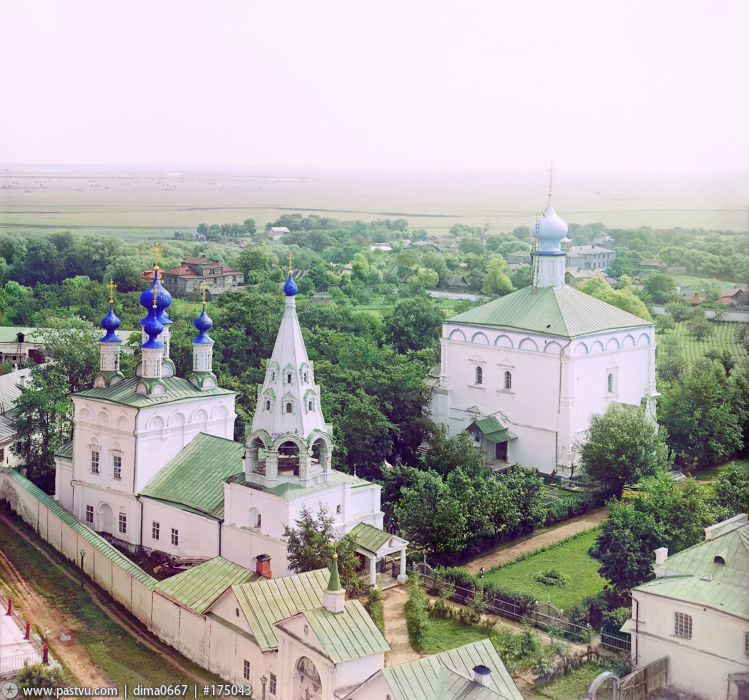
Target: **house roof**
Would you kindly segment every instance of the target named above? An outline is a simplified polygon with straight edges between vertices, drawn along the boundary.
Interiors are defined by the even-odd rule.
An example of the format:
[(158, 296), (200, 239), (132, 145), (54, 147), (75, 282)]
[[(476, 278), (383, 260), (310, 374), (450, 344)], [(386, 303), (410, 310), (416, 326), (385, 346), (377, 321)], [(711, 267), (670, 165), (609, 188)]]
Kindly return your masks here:
[(55, 453), (55, 457), (59, 457), (65, 459), (72, 460), (73, 452), (73, 441), (71, 440), (70, 442), (66, 443), (59, 448)]
[(18, 341), (17, 335), (21, 332), (24, 336), (24, 342), (27, 343), (31, 342), (36, 343), (41, 343), (42, 341), (39, 336), (39, 332), (44, 329), (33, 327), (0, 326), (0, 343), (17, 343)]
[(95, 388), (78, 392), (72, 395), (140, 408), (186, 399), (203, 398), (222, 395), (236, 394), (237, 392), (217, 387), (211, 390), (200, 390), (187, 380), (179, 377), (169, 377), (162, 379), (166, 389), (165, 395), (151, 397), (140, 395), (134, 391), (140, 379), (136, 377), (131, 377), (105, 388)]
[(578, 255), (585, 255), (609, 253), (614, 253), (615, 251), (598, 246), (586, 245), (582, 245), (580, 246), (571, 246), (567, 252), (569, 256)]
[(244, 449), (242, 443), (204, 433), (200, 433), (173, 458), (141, 491), (140, 495), (152, 498), (219, 519), (224, 517), (224, 496), (223, 483), (226, 478), (242, 471), (241, 461)]
[(216, 557), (176, 575), (157, 583), (155, 589), (167, 597), (198, 614), (203, 614), (212, 603), (232, 585), (246, 583), (259, 578), (256, 574), (235, 563), (221, 557)]
[(31, 370), (30, 368), (24, 368), (0, 376), (0, 410), (5, 413), (11, 410), (14, 406), (22, 391), (21, 380), (28, 381)]
[(303, 616), (321, 644), (326, 655), (336, 664), (389, 651), (390, 647), (358, 599), (345, 602), (344, 610), (338, 613), (332, 613), (323, 606), (304, 611)]
[(5, 443), (12, 440), (15, 436), (16, 432), (13, 428), (11, 419), (6, 415), (0, 415), (0, 443)]
[(251, 631), (262, 651), (268, 651), (278, 648), (278, 641), (274, 627), (275, 623), (292, 616), (319, 607), (322, 600), (322, 594), (328, 583), (330, 571), (326, 568), (284, 577), (269, 579), (264, 578), (248, 583), (231, 586), (250, 627)]
[(150, 589), (154, 588), (157, 581), (119, 551), (106, 540), (91, 529), (62, 507), (51, 497), (15, 470), (6, 468), (2, 469), (8, 477), (33, 496), (52, 513), (65, 523), (76, 533), (104, 556), (109, 559), (125, 572), (131, 574), (133, 578)]
[(571, 287), (566, 286), (537, 288), (529, 286), (448, 319), (446, 323), (522, 330), (569, 338), (610, 330), (653, 326), (652, 322), (648, 321)]
[(373, 554), (377, 554), (379, 550), (389, 544), (393, 539), (401, 543), (408, 544), (406, 540), (366, 523), (358, 523), (348, 534), (355, 543), (357, 547)]
[(372, 482), (335, 470), (331, 470), (327, 475), (327, 481), (305, 487), (295, 483), (288, 482), (272, 487), (245, 481), (244, 474), (240, 473), (230, 477), (225, 481), (238, 484), (290, 500), (348, 482), (353, 488), (373, 486)]
[(381, 672), (387, 681), (392, 693), (394, 700), (432, 700), (439, 697), (454, 697), (442, 695), (440, 691), (447, 678), (442, 669), (447, 669), (465, 677), (472, 677), (474, 667), (482, 664), (491, 670), (486, 688), (495, 692), (496, 696), (480, 695), (462, 695), (456, 696), (468, 698), (497, 697), (512, 700), (522, 700), (522, 697), (498, 653), (489, 639), (484, 639), (476, 642), (406, 663), (384, 668)]
[(749, 524), (744, 524), (714, 538), (697, 544), (667, 558), (665, 564), (667, 575), (639, 586), (635, 590), (682, 599), (701, 604), (749, 618)]

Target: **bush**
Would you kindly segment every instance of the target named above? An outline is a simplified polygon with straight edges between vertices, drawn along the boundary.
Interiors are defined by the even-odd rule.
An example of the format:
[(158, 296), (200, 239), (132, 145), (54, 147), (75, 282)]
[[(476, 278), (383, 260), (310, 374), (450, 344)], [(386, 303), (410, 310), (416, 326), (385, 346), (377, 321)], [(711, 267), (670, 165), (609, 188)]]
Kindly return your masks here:
[(424, 635), (428, 624), (427, 602), (422, 588), (420, 575), (414, 574), (408, 580), (409, 595), (405, 607), (405, 617), (410, 640), (413, 648), (419, 650), (423, 642)]
[(477, 626), (481, 621), (481, 615), (477, 610), (465, 607), (460, 607), (457, 612), (457, 616), (460, 623), (466, 626)]
[(364, 606), (375, 624), (384, 636), (385, 628), (384, 611), (383, 607), (381, 590), (373, 586), (369, 589), (366, 601), (364, 602)]
[(439, 598), (430, 605), (430, 613), (441, 619), (450, 619), (453, 615), (453, 610), (452, 606), (448, 605), (444, 598)]
[(63, 669), (59, 667), (50, 667), (38, 662), (38, 664), (27, 665), (17, 674), (16, 681), (19, 688), (63, 688), (69, 686), (69, 681)]
[(560, 587), (566, 585), (568, 577), (557, 570), (552, 568), (537, 573), (534, 577), (535, 580), (545, 585), (552, 586), (556, 586)]
[(584, 493), (579, 494), (577, 498), (563, 499), (550, 504), (547, 508), (543, 522), (543, 526), (547, 527), (569, 519), (586, 513), (605, 504), (608, 497), (606, 491), (600, 487)]

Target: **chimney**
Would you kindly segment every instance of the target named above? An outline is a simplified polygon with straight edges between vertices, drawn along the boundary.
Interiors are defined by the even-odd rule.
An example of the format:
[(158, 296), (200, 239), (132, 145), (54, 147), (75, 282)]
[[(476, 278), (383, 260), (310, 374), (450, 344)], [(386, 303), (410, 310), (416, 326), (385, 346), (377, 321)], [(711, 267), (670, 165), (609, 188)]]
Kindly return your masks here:
[(488, 686), (491, 673), (491, 669), (484, 665), (478, 665), (473, 668), (473, 682), (479, 685), (484, 687)]
[(19, 377), (19, 385), (22, 390), (26, 385), (26, 376), (27, 375), (23, 374)]
[(256, 574), (265, 578), (272, 578), (271, 569), (271, 557), (266, 554), (262, 554), (257, 556), (256, 561)]
[(655, 561), (653, 569), (656, 577), (660, 577), (664, 576), (666, 569), (665, 562), (668, 556), (668, 547), (662, 547), (655, 550)]

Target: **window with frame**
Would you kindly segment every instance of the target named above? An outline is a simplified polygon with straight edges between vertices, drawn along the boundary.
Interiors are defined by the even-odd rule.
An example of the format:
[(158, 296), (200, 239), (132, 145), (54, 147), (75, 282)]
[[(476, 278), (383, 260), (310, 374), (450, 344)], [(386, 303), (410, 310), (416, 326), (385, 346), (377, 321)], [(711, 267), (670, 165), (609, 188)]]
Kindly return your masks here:
[(123, 513), (119, 513), (118, 520), (118, 530), (120, 534), (126, 534), (127, 530), (127, 516)]
[(483, 368), (481, 367), (476, 367), (475, 370), (475, 384), (478, 385), (482, 384), (483, 380)]
[(5, 448), (0, 448), (0, 463), (4, 463), (5, 461)]
[(113, 457), (113, 475), (114, 479), (120, 480), (122, 477), (122, 456), (116, 453)]
[(98, 450), (91, 450), (91, 472), (95, 474), (99, 474), (100, 455)]
[(613, 393), (614, 391), (614, 378), (613, 373), (609, 372), (607, 376), (607, 392), (609, 393)]
[(692, 620), (691, 616), (683, 613), (676, 612), (674, 619), (674, 632), (675, 636), (687, 639), (692, 639)]
[(157, 521), (152, 521), (152, 539), (155, 540), (159, 540), (160, 538), (160, 523)]
[(504, 374), (504, 389), (507, 390), (511, 390), (512, 386), (512, 375), (510, 371), (505, 371)]
[(291, 372), (287, 372), (287, 384), (291, 384), (292, 382), (292, 374)]
[(271, 408), (271, 403), (269, 399), (266, 399), (265, 403), (265, 407), (266, 411), (269, 411)]
[(307, 378), (309, 377), (308, 372), (306, 369), (303, 374), (303, 379), (304, 383), (308, 383), (309, 379)]
[(178, 546), (179, 542), (179, 534), (178, 529), (172, 528), (171, 529), (171, 544), (175, 546)]
[(94, 508), (90, 505), (86, 505), (85, 514), (85, 519), (86, 523), (93, 524), (94, 520)]
[(313, 405), (314, 407), (313, 400), (309, 400), (308, 403), (308, 411), (313, 411)]
[(277, 690), (277, 679), (275, 673), (269, 673), (269, 690), (270, 694), (275, 695)]
[(749, 656), (749, 632), (745, 632), (744, 635), (744, 651), (745, 655)]
[(293, 407), (291, 402), (287, 402), (286, 405), (286, 412), (287, 414), (291, 414), (293, 411)]
[(251, 666), (250, 661), (245, 659), (243, 662), (243, 678), (246, 680), (250, 680), (250, 678)]

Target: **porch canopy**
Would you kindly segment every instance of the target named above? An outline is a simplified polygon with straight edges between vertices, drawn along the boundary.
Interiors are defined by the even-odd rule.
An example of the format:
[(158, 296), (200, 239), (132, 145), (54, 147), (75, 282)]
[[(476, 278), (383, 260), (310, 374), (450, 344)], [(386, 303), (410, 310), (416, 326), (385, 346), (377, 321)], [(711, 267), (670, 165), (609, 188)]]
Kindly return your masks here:
[(400, 584), (406, 581), (406, 550), (409, 542), (402, 538), (365, 523), (359, 523), (348, 533), (355, 543), (355, 550), (369, 560), (369, 581), (371, 585), (376, 585), (376, 562), (388, 555), (400, 552), (400, 573), (397, 579)]
[(503, 426), (495, 416), (489, 416), (475, 419), (468, 427), (469, 432), (474, 427), (480, 431), (483, 437), (494, 444), (509, 441), (507, 440), (516, 439), (517, 435), (513, 433), (507, 428)]

